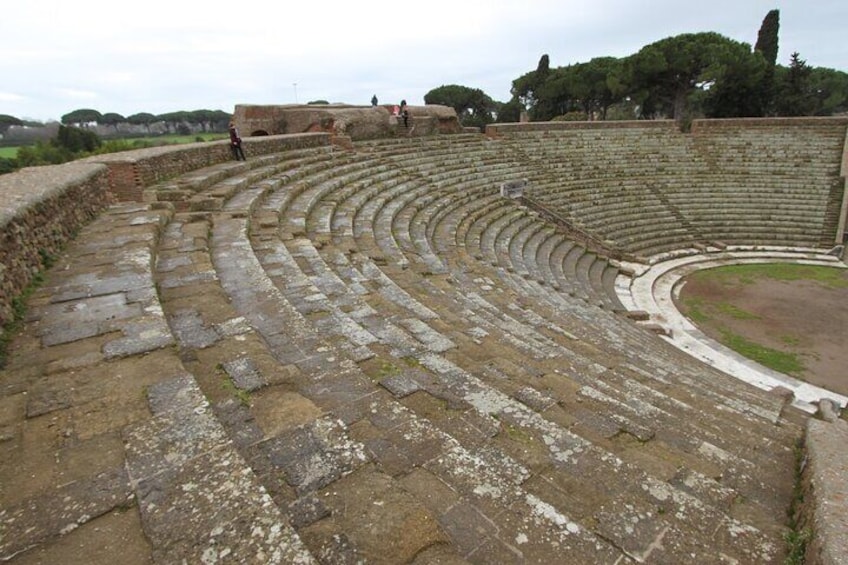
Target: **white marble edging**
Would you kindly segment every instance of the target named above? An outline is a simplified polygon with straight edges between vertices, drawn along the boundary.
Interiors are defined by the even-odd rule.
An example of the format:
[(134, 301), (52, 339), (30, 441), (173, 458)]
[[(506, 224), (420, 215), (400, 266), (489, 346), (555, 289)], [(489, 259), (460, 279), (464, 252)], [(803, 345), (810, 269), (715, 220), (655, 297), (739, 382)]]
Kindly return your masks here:
[(731, 264), (749, 263), (787, 262), (848, 268), (846, 264), (834, 256), (822, 254), (820, 250), (772, 247), (764, 248), (729, 247), (725, 250), (674, 257), (664, 260), (652, 261), (650, 266), (631, 264), (626, 265), (634, 271), (634, 278), (620, 274), (616, 282), (616, 290), (623, 305), (630, 310), (640, 310), (649, 313), (651, 323), (659, 324), (668, 330), (670, 335), (664, 338), (673, 345), (706, 363), (738, 379), (765, 390), (782, 387), (792, 390), (795, 396), (792, 404), (810, 413), (815, 413), (819, 399), (829, 398), (844, 408), (848, 403), (848, 397), (807, 383), (767, 368), (736, 353), (705, 335), (677, 310), (673, 299), (683, 286), (677, 286), (681, 279), (696, 270)]

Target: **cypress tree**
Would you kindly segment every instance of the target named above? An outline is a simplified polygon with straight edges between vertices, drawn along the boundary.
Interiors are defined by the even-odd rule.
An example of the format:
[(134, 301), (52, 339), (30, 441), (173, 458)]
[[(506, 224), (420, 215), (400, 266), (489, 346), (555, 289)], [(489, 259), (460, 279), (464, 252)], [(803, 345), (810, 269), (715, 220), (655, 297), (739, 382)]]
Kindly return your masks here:
[(770, 66), (774, 66), (777, 60), (778, 48), (779, 14), (779, 10), (775, 9), (768, 12), (763, 21), (758, 34), (755, 50), (760, 51)]
[(761, 25), (754, 51), (761, 53), (766, 62), (766, 67), (761, 84), (759, 96), (760, 100), (760, 108), (758, 112), (761, 115), (770, 115), (773, 111), (774, 100), (775, 96), (774, 75), (778, 52), (779, 10), (775, 9), (768, 12)]

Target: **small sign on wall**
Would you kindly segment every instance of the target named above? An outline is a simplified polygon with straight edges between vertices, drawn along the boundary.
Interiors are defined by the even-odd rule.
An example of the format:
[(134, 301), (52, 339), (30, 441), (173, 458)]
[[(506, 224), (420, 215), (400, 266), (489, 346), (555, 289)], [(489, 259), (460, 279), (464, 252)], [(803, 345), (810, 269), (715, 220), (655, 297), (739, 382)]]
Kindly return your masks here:
[(513, 199), (522, 198), (525, 187), (529, 184), (527, 179), (521, 179), (519, 180), (508, 181), (500, 184), (500, 193), (501, 197)]

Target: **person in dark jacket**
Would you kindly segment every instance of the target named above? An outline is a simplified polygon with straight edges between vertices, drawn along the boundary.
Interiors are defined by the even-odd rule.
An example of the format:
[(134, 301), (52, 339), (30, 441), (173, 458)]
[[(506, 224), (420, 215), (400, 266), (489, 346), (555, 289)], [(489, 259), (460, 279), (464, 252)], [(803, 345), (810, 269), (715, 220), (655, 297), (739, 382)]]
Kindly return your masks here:
[(408, 124), (409, 114), (407, 108), (407, 104), (405, 99), (402, 99), (400, 106), (400, 114), (403, 120), (404, 128), (408, 128)]
[(230, 122), (229, 127), (229, 132), (232, 152), (235, 159), (238, 160), (246, 160), (243, 150), (241, 145), (242, 141), (236, 128), (233, 122)]

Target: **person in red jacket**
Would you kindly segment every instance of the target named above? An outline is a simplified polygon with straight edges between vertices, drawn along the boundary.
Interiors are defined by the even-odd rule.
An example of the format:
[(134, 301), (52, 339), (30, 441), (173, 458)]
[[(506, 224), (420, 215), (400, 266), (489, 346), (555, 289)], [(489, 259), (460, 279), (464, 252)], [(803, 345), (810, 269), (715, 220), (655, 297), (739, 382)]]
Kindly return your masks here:
[(236, 128), (233, 122), (230, 122), (229, 127), (229, 132), (231, 144), (233, 155), (236, 160), (246, 160), (241, 144), (242, 141)]

